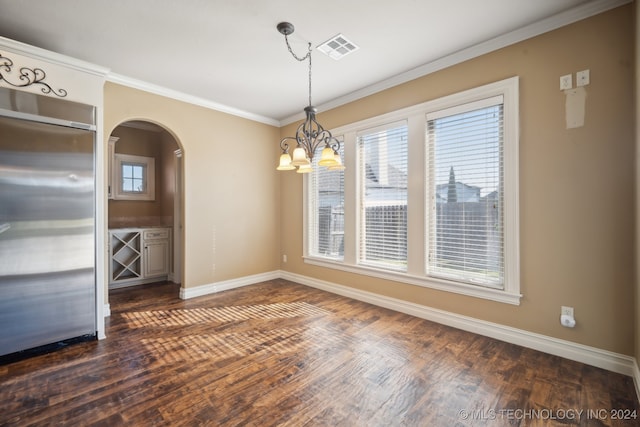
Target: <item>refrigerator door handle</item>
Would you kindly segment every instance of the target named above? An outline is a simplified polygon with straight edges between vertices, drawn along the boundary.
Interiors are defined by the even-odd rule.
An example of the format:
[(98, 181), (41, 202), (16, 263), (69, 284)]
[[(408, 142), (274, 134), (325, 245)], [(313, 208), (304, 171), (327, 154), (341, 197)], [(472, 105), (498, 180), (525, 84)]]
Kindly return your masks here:
[(0, 234), (10, 229), (11, 227), (10, 223), (2, 223), (4, 224), (0, 224)]

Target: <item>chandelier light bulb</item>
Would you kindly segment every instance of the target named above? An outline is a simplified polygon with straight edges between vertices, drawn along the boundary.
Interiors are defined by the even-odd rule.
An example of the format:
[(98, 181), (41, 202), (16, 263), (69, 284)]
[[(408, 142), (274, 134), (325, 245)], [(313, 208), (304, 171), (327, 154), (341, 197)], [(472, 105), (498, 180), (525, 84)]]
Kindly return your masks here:
[(292, 162), (291, 157), (288, 153), (289, 152), (286, 152), (282, 154), (281, 153), (279, 165), (276, 170), (294, 170), (295, 166), (290, 162)]
[(334, 158), (335, 164), (330, 166), (328, 166), (328, 170), (333, 171), (338, 171), (345, 170), (345, 166), (342, 163), (341, 158), (338, 152), (334, 152)]
[(308, 173), (312, 172), (312, 168), (310, 163), (308, 164), (299, 166), (297, 172), (298, 173), (305, 174), (303, 173)]
[(297, 166), (301, 166), (310, 165), (310, 161), (307, 157), (307, 154), (305, 150), (302, 146), (298, 146), (293, 152), (292, 165)]
[(328, 167), (332, 166), (337, 165), (337, 162), (335, 158), (334, 151), (331, 147), (327, 145), (322, 151), (321, 158), (319, 162), (317, 163), (321, 166), (325, 166)]

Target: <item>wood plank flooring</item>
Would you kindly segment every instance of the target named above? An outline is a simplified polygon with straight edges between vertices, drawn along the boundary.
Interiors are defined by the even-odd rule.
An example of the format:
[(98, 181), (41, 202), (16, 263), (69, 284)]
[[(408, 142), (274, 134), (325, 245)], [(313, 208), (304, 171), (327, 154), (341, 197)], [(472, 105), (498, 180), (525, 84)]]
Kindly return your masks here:
[(177, 285), (166, 283), (116, 290), (109, 295), (112, 313), (107, 326), (107, 340), (75, 344), (54, 353), (0, 366), (0, 425), (139, 426), (468, 426), (551, 426), (555, 425), (640, 426), (640, 413), (632, 378), (477, 335), (282, 280), (276, 280), (185, 301), (179, 299)]

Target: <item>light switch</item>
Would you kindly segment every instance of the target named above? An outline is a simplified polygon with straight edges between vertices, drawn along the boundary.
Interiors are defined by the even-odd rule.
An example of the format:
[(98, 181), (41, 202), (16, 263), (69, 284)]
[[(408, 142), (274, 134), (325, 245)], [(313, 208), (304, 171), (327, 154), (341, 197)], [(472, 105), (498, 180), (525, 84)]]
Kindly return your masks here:
[(567, 90), (572, 88), (572, 74), (568, 74), (560, 77), (560, 90)]
[(576, 83), (577, 87), (585, 86), (589, 84), (590, 82), (590, 71), (589, 69), (578, 72), (576, 75)]

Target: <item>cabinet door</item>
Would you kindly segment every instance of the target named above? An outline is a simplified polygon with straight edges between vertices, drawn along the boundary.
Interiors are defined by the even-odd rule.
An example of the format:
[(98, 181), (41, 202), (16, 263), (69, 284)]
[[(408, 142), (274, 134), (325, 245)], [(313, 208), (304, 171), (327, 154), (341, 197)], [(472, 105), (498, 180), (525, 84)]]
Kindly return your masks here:
[(144, 264), (145, 277), (162, 276), (168, 274), (169, 260), (169, 246), (168, 241), (164, 240), (160, 241), (145, 242)]

